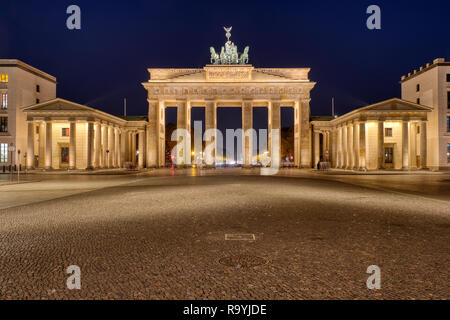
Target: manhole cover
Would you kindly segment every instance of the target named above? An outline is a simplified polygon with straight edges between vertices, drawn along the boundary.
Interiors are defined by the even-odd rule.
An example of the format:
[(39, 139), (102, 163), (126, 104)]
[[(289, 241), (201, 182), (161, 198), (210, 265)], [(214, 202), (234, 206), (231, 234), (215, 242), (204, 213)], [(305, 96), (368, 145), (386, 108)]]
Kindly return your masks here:
[(255, 241), (256, 239), (255, 235), (253, 234), (225, 234), (225, 240), (243, 241)]
[(219, 263), (226, 266), (233, 267), (238, 269), (243, 268), (249, 268), (265, 264), (267, 263), (266, 259), (263, 258), (258, 256), (246, 255), (233, 255), (235, 256), (230, 256), (219, 259)]

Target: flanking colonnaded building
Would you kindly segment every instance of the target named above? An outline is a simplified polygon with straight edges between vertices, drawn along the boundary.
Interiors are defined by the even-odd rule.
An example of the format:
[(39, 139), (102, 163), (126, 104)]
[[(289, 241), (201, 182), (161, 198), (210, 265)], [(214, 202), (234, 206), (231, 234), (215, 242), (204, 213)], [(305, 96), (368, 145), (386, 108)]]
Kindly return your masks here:
[[(87, 169), (123, 167), (128, 161), (140, 168), (152, 168), (165, 166), (165, 107), (177, 107), (177, 127), (190, 131), (190, 112), (192, 107), (204, 106), (206, 129), (217, 128), (217, 107), (242, 107), (242, 127), (244, 131), (253, 128), (252, 107), (268, 107), (269, 151), (274, 139), (280, 139), (279, 135), (271, 136), (271, 129), (281, 129), (280, 107), (292, 107), (294, 111), (294, 163), (296, 167), (311, 167), (320, 160), (329, 161), (332, 167), (359, 170), (394, 169), (422, 169), (441, 170), (450, 168), (450, 63), (440, 58), (401, 78), (402, 99), (395, 98), (360, 108), (331, 120), (319, 121), (310, 115), (310, 92), (316, 84), (308, 78), (309, 68), (256, 68), (248, 64), (248, 47), (240, 57), (227, 32), (228, 41), (219, 56), (211, 47), (211, 63), (200, 69), (149, 69), (150, 79), (141, 85), (148, 91), (149, 112), (147, 117), (124, 118), (112, 115), (90, 107), (56, 97), (56, 78), (18, 60), (0, 59), (0, 165), (19, 164), (30, 169)], [(250, 166), (254, 157), (252, 135), (243, 135), (243, 166)], [(15, 147), (15, 152), (7, 152), (10, 145)], [(216, 155), (212, 154), (210, 161), (214, 163)], [(214, 136), (207, 144), (215, 144)], [(182, 158), (190, 155), (176, 154)]]

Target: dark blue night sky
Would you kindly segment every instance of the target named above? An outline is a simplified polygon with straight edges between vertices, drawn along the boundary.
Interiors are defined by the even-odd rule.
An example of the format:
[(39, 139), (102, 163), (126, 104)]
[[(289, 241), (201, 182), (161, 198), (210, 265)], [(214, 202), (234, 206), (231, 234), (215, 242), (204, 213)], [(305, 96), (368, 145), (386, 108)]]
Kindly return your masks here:
[[(232, 39), (240, 49), (250, 45), (250, 63), (257, 67), (311, 67), (310, 78), (318, 84), (312, 92), (311, 112), (314, 116), (330, 114), (331, 96), (336, 98), (336, 113), (341, 114), (370, 103), (400, 95), (399, 77), (438, 57), (450, 59), (450, 1), (262, 1), (150, 1), (38, 1), (2, 0), (0, 15), (0, 58), (17, 58), (57, 77), (58, 81), (58, 96), (120, 115), (124, 96), (128, 101), (128, 114), (147, 114), (146, 92), (139, 83), (148, 80), (147, 67), (202, 67), (209, 62), (209, 46), (220, 47), (225, 41), (223, 26), (233, 26)], [(366, 28), (366, 8), (372, 4), (380, 5), (382, 15), (382, 30), (371, 31)], [(82, 14), (82, 28), (79, 32), (66, 29), (66, 8), (72, 4), (80, 6)], [(222, 112), (218, 121), (236, 122), (235, 111), (230, 110), (230, 114)]]

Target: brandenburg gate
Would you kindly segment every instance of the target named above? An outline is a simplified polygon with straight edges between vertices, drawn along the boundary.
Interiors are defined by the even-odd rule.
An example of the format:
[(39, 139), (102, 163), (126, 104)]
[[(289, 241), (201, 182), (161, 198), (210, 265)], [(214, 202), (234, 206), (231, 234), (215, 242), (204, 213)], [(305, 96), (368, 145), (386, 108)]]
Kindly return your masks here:
[[(227, 41), (219, 54), (211, 47), (211, 63), (200, 69), (171, 69), (149, 68), (150, 79), (142, 84), (148, 92), (149, 111), (148, 116), (146, 162), (147, 167), (163, 167), (165, 163), (165, 107), (177, 107), (177, 128), (191, 132), (191, 107), (205, 107), (205, 129), (217, 129), (217, 107), (242, 107), (242, 129), (244, 133), (253, 129), (253, 107), (268, 107), (268, 152), (275, 147), (280, 149), (280, 134), (273, 135), (273, 131), (281, 128), (280, 107), (294, 107), (294, 164), (298, 167), (312, 167), (311, 144), (310, 103), (310, 92), (316, 84), (308, 79), (309, 68), (256, 68), (248, 63), (249, 46), (239, 55), (236, 47), (230, 40), (230, 28), (226, 28)], [(242, 142), (243, 166), (251, 166), (253, 143), (252, 134), (242, 134)], [(215, 152), (206, 155), (206, 163), (215, 164)], [(216, 139), (213, 135), (206, 145), (215, 148)], [(190, 150), (181, 154), (177, 153), (178, 157), (190, 157)]]

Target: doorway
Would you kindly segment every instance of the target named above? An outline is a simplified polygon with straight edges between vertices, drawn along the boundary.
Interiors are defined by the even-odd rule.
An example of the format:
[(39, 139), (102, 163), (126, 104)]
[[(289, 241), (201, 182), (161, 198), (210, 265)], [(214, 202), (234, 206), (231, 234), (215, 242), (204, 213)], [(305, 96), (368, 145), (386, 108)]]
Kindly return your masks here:
[(69, 146), (67, 145), (61, 145), (60, 148), (60, 167), (68, 167), (69, 165)]

